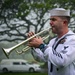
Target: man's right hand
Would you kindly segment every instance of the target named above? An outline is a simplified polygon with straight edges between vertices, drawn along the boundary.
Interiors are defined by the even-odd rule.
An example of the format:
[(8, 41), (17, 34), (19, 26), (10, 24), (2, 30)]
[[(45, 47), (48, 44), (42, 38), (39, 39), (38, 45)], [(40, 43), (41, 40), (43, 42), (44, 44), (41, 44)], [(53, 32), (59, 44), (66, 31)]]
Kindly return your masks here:
[[(28, 46), (38, 48), (41, 43), (42, 45), (43, 41), (41, 37), (36, 37), (38, 36), (35, 37), (30, 40), (29, 41)], [(33, 32), (29, 32), (28, 34), (28, 38), (29, 38), (35, 34)]]

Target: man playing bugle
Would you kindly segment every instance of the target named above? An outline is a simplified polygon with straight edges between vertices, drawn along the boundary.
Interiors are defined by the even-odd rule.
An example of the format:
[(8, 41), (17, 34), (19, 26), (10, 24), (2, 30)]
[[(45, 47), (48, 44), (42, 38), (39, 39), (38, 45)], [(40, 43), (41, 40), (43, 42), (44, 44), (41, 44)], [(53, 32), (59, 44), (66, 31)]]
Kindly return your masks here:
[[(62, 8), (54, 8), (56, 9), (52, 9), (50, 12), (50, 16), (51, 14), (50, 19), (50, 25), (53, 33), (58, 35), (56, 36), (58, 37), (56, 37), (51, 40), (50, 41), (48, 45), (46, 45), (43, 41), (41, 37), (36, 37), (30, 40), (28, 45), (33, 48), (35, 49), (33, 51), (32, 49), (32, 53), (34, 57), (34, 59), (35, 57), (37, 61), (37, 57), (38, 58), (44, 61), (44, 62), (48, 62), (48, 75), (75, 75), (75, 35), (68, 27), (68, 25), (70, 21), (70, 11), (68, 10), (66, 10)], [(35, 34), (33, 32), (29, 32), (28, 35), (28, 37), (30, 37)]]

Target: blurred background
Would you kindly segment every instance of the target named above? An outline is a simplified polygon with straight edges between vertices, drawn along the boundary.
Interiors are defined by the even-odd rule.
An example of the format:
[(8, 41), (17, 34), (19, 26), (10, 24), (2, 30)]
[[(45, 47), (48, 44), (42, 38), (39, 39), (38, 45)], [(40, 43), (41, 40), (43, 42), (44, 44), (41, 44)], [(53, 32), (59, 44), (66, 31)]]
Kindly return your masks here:
[[(0, 0), (0, 62), (3, 59), (8, 59), (4, 53), (2, 49), (3, 48), (9, 48), (16, 45), (17, 44), (27, 39), (27, 33), (31, 31), (35, 32), (36, 33), (40, 32), (40, 31), (49, 27), (50, 27), (49, 22), (50, 17), (50, 13), (49, 13), (52, 8), (54, 8), (59, 7), (64, 8), (71, 11), (71, 20), (68, 26), (69, 26), (69, 28), (75, 32), (75, 0)], [(25, 46), (25, 44), (22, 45), (11, 52), (9, 56), (9, 59), (22, 59), (26, 60), (30, 62), (34, 62), (39, 63), (41, 62), (37, 62), (33, 57), (30, 52), (31, 50), (31, 49), (27, 51), (24, 54), (24, 52), (21, 54), (16, 53), (16, 50), (22, 51), (22, 50)], [(49, 39), (48, 37), (45, 41), (45, 43), (48, 43), (51, 38), (55, 36), (55, 35), (51, 33)]]

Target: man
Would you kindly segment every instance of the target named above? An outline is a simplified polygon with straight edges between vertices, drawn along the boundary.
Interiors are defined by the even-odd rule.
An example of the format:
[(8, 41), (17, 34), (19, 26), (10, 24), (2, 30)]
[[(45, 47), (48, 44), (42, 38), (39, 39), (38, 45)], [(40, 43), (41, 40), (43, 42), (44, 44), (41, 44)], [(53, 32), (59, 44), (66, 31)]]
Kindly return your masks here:
[[(75, 35), (72, 31), (68, 29), (68, 24), (70, 20), (70, 11), (68, 10), (66, 10), (62, 8), (56, 8), (50, 11), (51, 16), (50, 19), (50, 25), (53, 33), (57, 34), (57, 37), (52, 39), (52, 41), (51, 39), (48, 45), (45, 45), (44, 42), (43, 42), (41, 37), (36, 37), (32, 39), (29, 41), (29, 45), (30, 47), (34, 47), (35, 49), (36, 50), (32, 50), (32, 52), (35, 58), (38, 57), (40, 59), (45, 60), (43, 61), (48, 62), (48, 75), (75, 75)], [(35, 34), (33, 32), (29, 32), (31, 33), (28, 33), (28, 37), (30, 37)]]

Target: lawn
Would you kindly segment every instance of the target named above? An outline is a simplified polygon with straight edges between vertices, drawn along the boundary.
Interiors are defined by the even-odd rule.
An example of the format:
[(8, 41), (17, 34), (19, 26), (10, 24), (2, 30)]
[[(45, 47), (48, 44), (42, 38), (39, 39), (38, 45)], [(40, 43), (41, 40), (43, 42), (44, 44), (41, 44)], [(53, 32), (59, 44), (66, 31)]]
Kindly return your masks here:
[(46, 73), (29, 73), (19, 72), (21, 73), (17, 72), (19, 73), (0, 73), (0, 75), (49, 75)]

